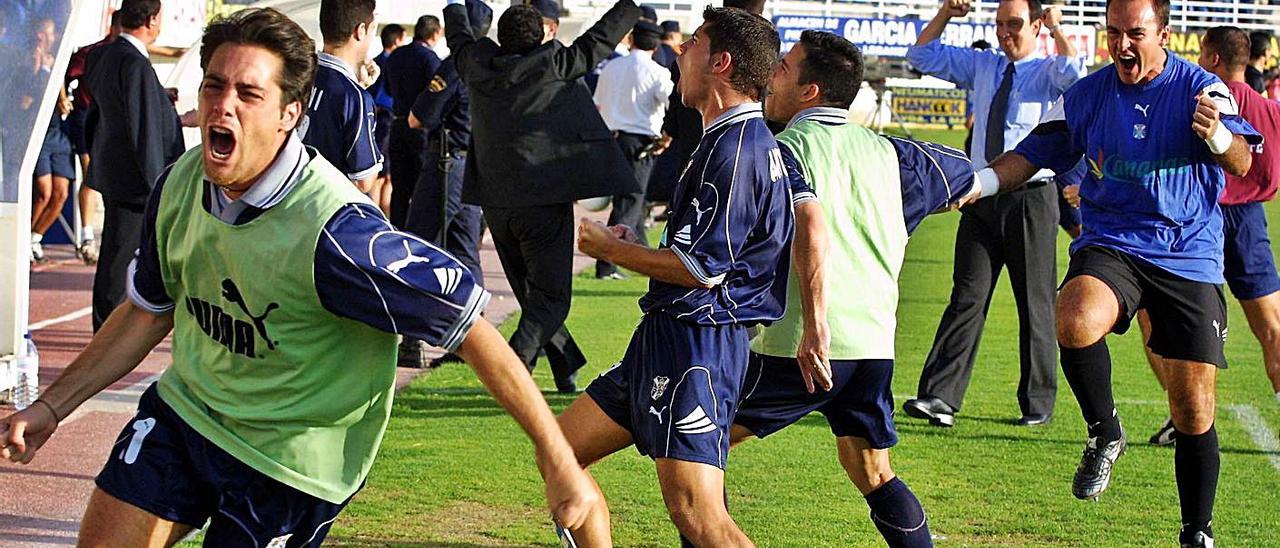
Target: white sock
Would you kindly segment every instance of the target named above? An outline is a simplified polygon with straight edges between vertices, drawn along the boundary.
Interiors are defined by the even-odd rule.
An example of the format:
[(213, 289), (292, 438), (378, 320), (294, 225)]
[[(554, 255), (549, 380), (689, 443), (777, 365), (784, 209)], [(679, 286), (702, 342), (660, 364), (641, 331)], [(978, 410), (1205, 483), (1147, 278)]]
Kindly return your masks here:
[(90, 241), (95, 240), (94, 228), (91, 226), (82, 226), (80, 233), (80, 241)]
[(1275, 395), (1278, 404), (1279, 402), (1280, 404), (1280, 392), (1277, 392)]
[(31, 235), (31, 241), (34, 245), (42, 242), (43, 235), (38, 233), (32, 232)]

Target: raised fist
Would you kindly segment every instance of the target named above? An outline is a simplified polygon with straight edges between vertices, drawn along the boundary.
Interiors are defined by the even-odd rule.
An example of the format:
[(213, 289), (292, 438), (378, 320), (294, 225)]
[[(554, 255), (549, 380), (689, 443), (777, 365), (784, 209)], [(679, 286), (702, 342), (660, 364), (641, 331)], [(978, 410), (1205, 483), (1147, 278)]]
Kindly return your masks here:
[(1062, 14), (1060, 9), (1056, 6), (1046, 6), (1043, 10), (1041, 21), (1044, 26), (1048, 28), (1055, 28), (1061, 25), (1062, 18)]
[(964, 17), (972, 10), (971, 0), (944, 0), (939, 12), (949, 18)]

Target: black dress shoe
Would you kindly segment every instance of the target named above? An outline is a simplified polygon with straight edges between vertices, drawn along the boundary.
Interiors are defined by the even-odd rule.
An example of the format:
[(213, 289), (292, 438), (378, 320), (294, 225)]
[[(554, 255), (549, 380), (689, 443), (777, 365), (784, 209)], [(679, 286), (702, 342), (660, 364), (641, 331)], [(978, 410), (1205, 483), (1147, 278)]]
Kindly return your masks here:
[(903, 404), (903, 408), (907, 415), (916, 418), (929, 420), (930, 424), (937, 426), (952, 427), (955, 421), (955, 410), (937, 397), (928, 397), (908, 400)]
[(1052, 413), (1048, 414), (1027, 414), (1018, 419), (1015, 424), (1019, 426), (1037, 426), (1046, 424), (1050, 422), (1052, 418)]

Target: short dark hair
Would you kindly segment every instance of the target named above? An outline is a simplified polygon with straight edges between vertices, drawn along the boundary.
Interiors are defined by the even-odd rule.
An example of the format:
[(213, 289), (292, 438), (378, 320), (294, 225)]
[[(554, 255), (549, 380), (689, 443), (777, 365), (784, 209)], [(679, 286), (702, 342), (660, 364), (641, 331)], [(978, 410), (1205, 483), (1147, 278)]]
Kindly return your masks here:
[(1219, 56), (1220, 60), (1227, 69), (1232, 71), (1243, 69), (1249, 62), (1250, 43), (1249, 36), (1242, 29), (1232, 26), (1219, 26), (1207, 30), (1202, 40), (1202, 48), (1207, 47)]
[[(1162, 28), (1168, 27), (1170, 20), (1170, 15), (1171, 7), (1170, 0), (1146, 0), (1151, 3), (1156, 16)], [(1109, 9), (1114, 0), (1106, 0), (1106, 8)]]
[(109, 20), (109, 24), (113, 27), (117, 26), (121, 26), (121, 14), (119, 10), (116, 10), (111, 13)]
[(780, 40), (777, 31), (769, 21), (760, 16), (738, 8), (726, 7), (718, 8), (709, 6), (703, 10), (703, 30), (710, 40), (709, 49), (712, 54), (729, 53), (734, 67), (729, 80), (734, 89), (757, 100), (762, 98), (777, 62), (780, 48)]
[(346, 42), (361, 24), (372, 25), (374, 18), (374, 12), (376, 5), (376, 0), (322, 0), (320, 5), (319, 18), (320, 29), (323, 40), (328, 44), (341, 44)]
[(1272, 33), (1268, 31), (1254, 31), (1249, 34), (1249, 54), (1250, 60), (1258, 59), (1266, 55), (1268, 49), (1269, 49), (1272, 37)]
[(856, 97), (861, 86), (864, 68), (862, 54), (855, 44), (844, 38), (829, 32), (813, 30), (802, 31), (799, 45), (804, 47), (806, 57), (800, 68), (798, 82), (803, 85), (818, 84), (823, 105), (847, 109)]
[(146, 25), (152, 17), (156, 16), (160, 12), (162, 5), (160, 0), (123, 0), (121, 5), (117, 12), (120, 13), (120, 20), (121, 26), (125, 29), (131, 30), (140, 28)]
[(382, 26), (380, 33), (381, 41), (383, 48), (388, 48), (396, 44), (405, 35), (405, 27), (395, 23)]
[(442, 27), (439, 18), (432, 15), (423, 15), (417, 19), (414, 29), (414, 41), (424, 42), (439, 33)]
[[(1020, 0), (1025, 2), (1028, 6), (1028, 14), (1029, 22), (1033, 23), (1039, 21), (1043, 14), (1043, 3), (1039, 0)], [(1008, 2), (1016, 0), (999, 0), (1000, 3)]]
[(652, 51), (656, 49), (660, 42), (660, 35), (649, 33), (640, 33), (632, 32), (632, 46), (636, 49), (647, 51)]
[(315, 43), (298, 24), (274, 8), (247, 8), (234, 13), (216, 18), (206, 27), (200, 52), (201, 70), (207, 70), (212, 57), (219, 47), (227, 43), (261, 47), (279, 56), (282, 61), (282, 68), (276, 80), (282, 91), (282, 106), (298, 100), (306, 105), (314, 84), (317, 62)]
[(522, 54), (530, 51), (541, 45), (544, 37), (543, 24), (543, 16), (534, 8), (527, 5), (517, 5), (509, 8), (503, 13), (498, 22), (498, 39), (500, 47), (506, 52)]
[(984, 50), (988, 50), (992, 47), (989, 42), (983, 39), (979, 39), (974, 41), (971, 45), (971, 49)]

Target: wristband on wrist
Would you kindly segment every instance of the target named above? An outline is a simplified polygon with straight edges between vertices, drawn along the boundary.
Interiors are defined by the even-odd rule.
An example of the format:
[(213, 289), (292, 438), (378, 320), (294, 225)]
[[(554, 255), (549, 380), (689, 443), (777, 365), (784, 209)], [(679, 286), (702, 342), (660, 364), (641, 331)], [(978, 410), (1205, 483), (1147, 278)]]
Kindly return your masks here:
[(55, 418), (55, 422), (60, 423), (62, 419), (54, 408), (50, 403), (45, 400), (37, 398), (32, 404), (43, 404), (49, 411), (51, 415)]
[(1229, 149), (1233, 141), (1233, 134), (1219, 121), (1214, 132), (1209, 138), (1205, 139), (1207, 145), (1212, 154), (1217, 155), (1222, 155)]
[(994, 170), (990, 168), (984, 168), (975, 174), (975, 185), (980, 188), (979, 198), (984, 198), (992, 196), (999, 192), (999, 180), (998, 176)]

